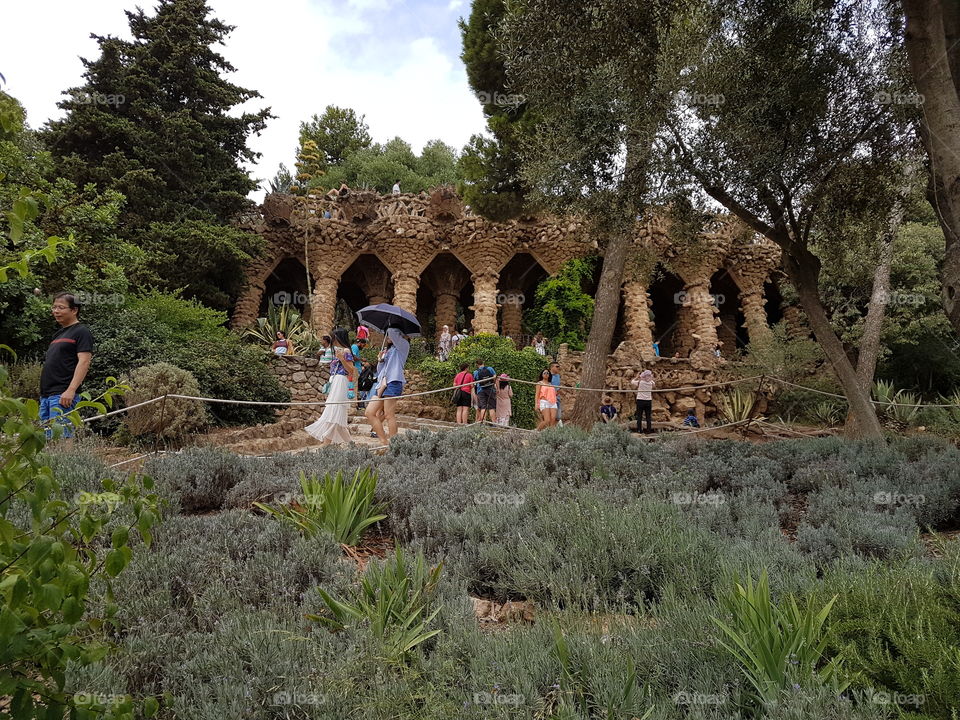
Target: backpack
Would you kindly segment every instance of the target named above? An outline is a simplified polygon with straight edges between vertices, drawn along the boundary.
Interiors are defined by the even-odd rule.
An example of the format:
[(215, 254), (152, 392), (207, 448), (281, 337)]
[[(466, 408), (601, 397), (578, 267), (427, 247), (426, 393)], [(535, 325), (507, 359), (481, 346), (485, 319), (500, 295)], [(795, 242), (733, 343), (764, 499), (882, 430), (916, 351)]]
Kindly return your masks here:
[(494, 384), (494, 380), (496, 376), (496, 373), (494, 369), (488, 366), (483, 366), (476, 371), (475, 379), (478, 381), (478, 387), (485, 388), (492, 388)]
[(375, 380), (375, 373), (371, 367), (367, 367), (360, 373), (357, 384), (357, 388), (361, 391), (369, 391), (373, 387)]

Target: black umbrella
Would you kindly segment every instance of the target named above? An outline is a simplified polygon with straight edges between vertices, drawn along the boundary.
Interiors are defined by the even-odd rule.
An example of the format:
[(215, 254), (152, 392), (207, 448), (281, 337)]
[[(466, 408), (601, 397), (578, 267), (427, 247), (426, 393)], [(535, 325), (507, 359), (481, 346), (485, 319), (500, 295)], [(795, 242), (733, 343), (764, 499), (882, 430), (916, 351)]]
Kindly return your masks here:
[(421, 336), (421, 327), (419, 322), (413, 314), (394, 305), (383, 303), (364, 307), (356, 313), (360, 324), (384, 334), (388, 328), (395, 328), (404, 334), (410, 336)]

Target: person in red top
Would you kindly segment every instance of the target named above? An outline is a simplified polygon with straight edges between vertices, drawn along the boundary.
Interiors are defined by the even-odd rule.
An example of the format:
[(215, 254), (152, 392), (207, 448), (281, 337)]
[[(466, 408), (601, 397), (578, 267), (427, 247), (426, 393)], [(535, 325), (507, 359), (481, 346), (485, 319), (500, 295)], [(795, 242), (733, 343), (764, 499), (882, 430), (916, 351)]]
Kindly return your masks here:
[(471, 404), (471, 384), (474, 379), (472, 373), (468, 371), (468, 363), (463, 363), (460, 367), (460, 372), (454, 377), (454, 384), (457, 388), (454, 393), (453, 401), (456, 408), (456, 420), (457, 424), (467, 424), (469, 421), (469, 411)]

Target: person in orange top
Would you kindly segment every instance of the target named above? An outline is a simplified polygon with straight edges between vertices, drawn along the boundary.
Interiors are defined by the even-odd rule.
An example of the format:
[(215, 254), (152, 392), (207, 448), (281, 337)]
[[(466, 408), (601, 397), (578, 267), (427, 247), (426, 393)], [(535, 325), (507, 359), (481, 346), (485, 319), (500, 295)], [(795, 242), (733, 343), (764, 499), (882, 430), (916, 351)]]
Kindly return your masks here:
[(535, 409), (540, 412), (542, 419), (538, 425), (536, 430), (540, 430), (550, 427), (555, 426), (557, 422), (557, 393), (556, 389), (552, 383), (552, 375), (549, 369), (543, 369), (540, 380), (536, 386), (535, 405)]

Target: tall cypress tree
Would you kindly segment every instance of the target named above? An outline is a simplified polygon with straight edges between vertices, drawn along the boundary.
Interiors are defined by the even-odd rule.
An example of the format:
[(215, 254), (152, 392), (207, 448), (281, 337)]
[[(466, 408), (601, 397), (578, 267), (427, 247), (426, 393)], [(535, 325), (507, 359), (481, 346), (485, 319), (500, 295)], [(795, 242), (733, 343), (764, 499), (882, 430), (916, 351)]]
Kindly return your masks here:
[(62, 174), (81, 186), (89, 182), (122, 192), (127, 199), (121, 220), (122, 233), (148, 250), (151, 261), (145, 280), (164, 287), (185, 286), (188, 295), (223, 308), (239, 286), (243, 263), (258, 246), (257, 238), (224, 226), (250, 203), (245, 196), (258, 185), (240, 165), (259, 156), (246, 145), (250, 135), (264, 130), (270, 109), (230, 116), (230, 109), (262, 95), (227, 81), (223, 76), (235, 68), (212, 47), (221, 43), (233, 28), (212, 17), (205, 0), (160, 0), (153, 17), (139, 10), (127, 13), (133, 40), (93, 35), (101, 49), (99, 58), (85, 61), (84, 85), (68, 90), (59, 105), (67, 116), (49, 123), (43, 134)]

